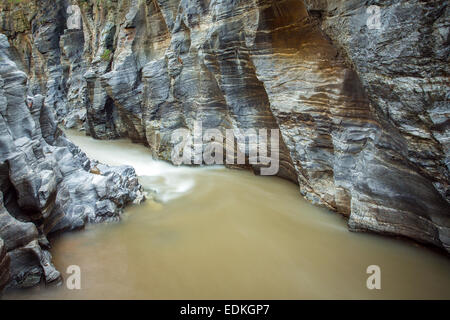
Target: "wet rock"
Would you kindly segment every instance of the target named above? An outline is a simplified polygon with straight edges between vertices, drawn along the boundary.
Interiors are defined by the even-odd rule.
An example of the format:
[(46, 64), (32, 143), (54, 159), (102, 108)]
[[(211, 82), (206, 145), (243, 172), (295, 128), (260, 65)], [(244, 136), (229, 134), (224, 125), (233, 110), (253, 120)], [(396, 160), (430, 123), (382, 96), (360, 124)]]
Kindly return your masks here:
[(51, 255), (48, 251), (42, 250), (37, 241), (35, 240), (29, 243), (25, 246), (12, 250), (8, 254), (11, 260), (10, 270), (11, 274), (11, 278), (8, 284), (9, 287), (18, 288), (27, 288), (38, 285), (43, 280), (46, 284), (50, 284), (61, 281), (61, 275), (55, 268), (51, 261)]
[[(51, 9), (41, 9), (31, 31), (11, 18), (13, 13), (27, 19), (26, 10), (37, 11), (33, 0), (14, 7), (2, 5), (2, 27), (16, 47), (31, 47), (15, 59), (31, 66), (26, 70), (34, 83), (46, 78), (48, 89), (41, 85), (41, 93), (52, 109), (57, 110), (57, 118), (70, 126), (79, 126), (85, 117), (84, 127), (87, 134), (100, 139), (126, 137), (148, 145), (155, 157), (170, 160), (173, 149), (171, 135), (175, 129), (183, 128), (193, 133), (196, 121), (201, 120), (204, 128), (217, 128), (223, 135), (225, 130), (280, 129), (280, 176), (298, 183), (301, 195), (312, 202), (348, 216), (350, 229), (405, 236), (449, 250), (450, 208), (448, 194), (449, 169), (448, 122), (448, 8), (446, 1), (310, 1), (290, 0), (218, 1), (164, 0), (146, 1), (125, 0), (100, 2), (74, 1), (81, 9), (82, 25), (79, 31), (46, 26), (45, 11), (51, 19), (66, 19), (60, 14), (68, 3), (63, 1)], [(72, 205), (64, 209), (65, 217), (56, 228), (62, 229), (97, 219), (92, 215), (96, 207), (108, 218), (116, 200), (91, 199), (88, 205)], [(42, 167), (47, 192), (42, 192), (38, 198), (18, 195), (20, 202), (41, 210), (51, 197), (53, 185), (61, 178), (48, 167)], [(95, 179), (101, 194), (107, 191), (106, 181), (133, 185), (132, 179), (126, 182), (97, 166), (102, 175)], [(368, 5), (377, 4), (381, 10), (381, 28), (368, 28)], [(51, 144), (60, 141), (49, 112), (45, 127), (40, 125), (46, 141)], [(75, 195), (63, 184), (59, 197), (67, 204)], [(67, 103), (64, 97), (57, 101), (57, 83), (69, 93)], [(89, 171), (92, 165), (86, 158), (75, 156), (80, 166)], [(37, 186), (21, 183), (20, 190), (28, 188), (38, 194)], [(87, 196), (92, 190), (83, 186), (77, 193)], [(210, 141), (201, 142), (202, 152), (211, 146)], [(27, 174), (17, 169), (18, 183)], [(55, 61), (62, 62), (66, 71), (60, 72)], [(252, 169), (258, 174), (260, 167), (253, 164)], [(248, 150), (244, 150), (247, 161), (250, 156)], [(68, 164), (63, 171), (71, 172)], [(67, 145), (72, 154), (75, 148)]]
[[(6, 37), (0, 33), (0, 234), (1, 240), (0, 271), (0, 286), (8, 278), (8, 287), (30, 287), (43, 282), (47, 284), (60, 282), (61, 276), (52, 264), (47, 237), (50, 233), (82, 228), (85, 224), (107, 221), (118, 221), (125, 205), (142, 197), (142, 192), (133, 168), (127, 167), (109, 167), (90, 161), (83, 152), (65, 137), (62, 131), (57, 127), (53, 108), (47, 106), (47, 99), (41, 95), (27, 96), (27, 77), (10, 58), (15, 55)], [(96, 174), (90, 173), (95, 168), (101, 168), (101, 173)]]

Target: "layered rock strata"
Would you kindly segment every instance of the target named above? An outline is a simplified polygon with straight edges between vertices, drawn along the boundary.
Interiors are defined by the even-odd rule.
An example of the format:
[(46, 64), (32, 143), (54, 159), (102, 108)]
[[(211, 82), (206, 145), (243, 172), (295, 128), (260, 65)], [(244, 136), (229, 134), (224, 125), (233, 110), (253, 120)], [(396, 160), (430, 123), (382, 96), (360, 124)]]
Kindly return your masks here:
[(61, 276), (52, 263), (47, 236), (52, 233), (82, 228), (86, 223), (118, 220), (124, 206), (128, 203), (142, 198), (141, 188), (133, 168), (125, 166), (121, 167), (109, 167), (90, 160), (81, 150), (68, 140), (55, 123), (53, 107), (47, 105), (43, 95), (27, 96), (27, 75), (18, 69), (16, 65), (11, 59), (16, 53), (11, 47), (6, 36), (0, 33), (0, 288), (7, 283), (9, 287), (28, 287), (36, 285), (42, 281), (48, 284), (60, 282)]
[(449, 179), (450, 155), (450, 126), (449, 79), (450, 67), (449, 60), (450, 48), (449, 44), (450, 10), (447, 1), (390, 1), (374, 2), (372, 6), (368, 6), (362, 1), (353, 0), (343, 1), (305, 1), (327, 35), (331, 38), (346, 60), (347, 64), (353, 67), (359, 75), (373, 107), (396, 128), (406, 144), (408, 160), (419, 169), (421, 174), (428, 178), (447, 201), (450, 199)]
[[(341, 1), (265, 0), (187, 0), (61, 1), (51, 7), (48, 0), (37, 0), (2, 6), (2, 28), (17, 49), (20, 63), (25, 66), (32, 83), (45, 83), (32, 88), (45, 97), (61, 122), (69, 126), (83, 125), (88, 135), (101, 139), (126, 137), (149, 146), (156, 157), (169, 160), (174, 147), (170, 137), (175, 129), (184, 128), (192, 132), (197, 121), (202, 121), (204, 129), (215, 128), (220, 130), (279, 129), (281, 134), (279, 176), (295, 181), (306, 199), (348, 216), (349, 229), (404, 236), (450, 250), (450, 224), (448, 148), (448, 7), (445, 1)], [(68, 29), (67, 20), (75, 17), (66, 10), (73, 3), (80, 9), (80, 29)], [(367, 8), (378, 4), (382, 27), (372, 28), (368, 21), (374, 13)], [(211, 141), (204, 141), (206, 149)]]
[(0, 296), (2, 291), (9, 281), (10, 277), (9, 271), (10, 265), (10, 259), (8, 255), (7, 254), (6, 248), (3, 240), (1, 238), (0, 241)]

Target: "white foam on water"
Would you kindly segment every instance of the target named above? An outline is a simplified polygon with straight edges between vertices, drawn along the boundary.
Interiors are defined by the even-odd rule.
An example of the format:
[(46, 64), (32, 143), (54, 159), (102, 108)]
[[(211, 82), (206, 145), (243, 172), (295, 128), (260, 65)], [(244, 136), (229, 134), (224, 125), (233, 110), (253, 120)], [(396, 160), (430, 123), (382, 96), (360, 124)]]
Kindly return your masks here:
[(148, 148), (142, 145), (136, 144), (132, 144), (126, 140), (108, 140), (110, 141), (96, 140), (83, 134), (84, 133), (73, 130), (69, 130), (65, 132), (68, 137), (87, 154), (89, 158), (97, 160), (102, 163), (109, 165), (125, 165), (132, 166), (140, 178), (141, 182), (145, 189), (154, 191), (156, 192), (155, 199), (161, 202), (168, 202), (181, 197), (189, 192), (195, 187), (196, 183), (195, 176), (206, 170), (215, 170), (222, 167), (218, 166), (198, 167), (175, 166), (167, 162), (153, 159)]

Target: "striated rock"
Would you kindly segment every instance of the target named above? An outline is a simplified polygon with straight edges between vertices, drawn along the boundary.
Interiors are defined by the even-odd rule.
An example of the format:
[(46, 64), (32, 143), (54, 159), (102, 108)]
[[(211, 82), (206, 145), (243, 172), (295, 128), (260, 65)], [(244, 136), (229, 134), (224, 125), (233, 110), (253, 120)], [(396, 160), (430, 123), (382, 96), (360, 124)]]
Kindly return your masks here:
[[(42, 95), (26, 96), (27, 77), (10, 58), (16, 54), (11, 49), (6, 36), (0, 34), (0, 233), (2, 239), (0, 261), (0, 286), (7, 277), (7, 261), (11, 260), (9, 270), (10, 276), (9, 287), (31, 287), (41, 282), (52, 283), (60, 281), (60, 273), (52, 266), (47, 237), (50, 233), (80, 228), (89, 222), (115, 221), (119, 219), (123, 207), (130, 202), (142, 198), (141, 189), (133, 168), (129, 167), (109, 167), (90, 160), (80, 149), (70, 142), (56, 125), (53, 110), (48, 107)], [(89, 173), (95, 167), (100, 168), (101, 174)], [(2, 255), (6, 250), (8, 259)]]
[[(27, 44), (32, 55), (18, 54), (17, 60), (29, 66), (27, 72), (32, 79), (44, 79), (48, 85), (39, 87), (47, 105), (57, 112), (57, 118), (69, 126), (79, 126), (83, 120), (87, 134), (100, 139), (126, 137), (149, 146), (155, 157), (170, 160), (174, 146), (170, 138), (175, 129), (183, 128), (194, 134), (196, 121), (202, 120), (203, 129), (216, 128), (224, 135), (225, 130), (280, 129), (280, 176), (298, 183), (302, 195), (313, 203), (344, 214), (351, 230), (400, 235), (450, 250), (450, 208), (448, 194), (449, 169), (448, 122), (448, 9), (446, 1), (385, 1), (380, 4), (382, 28), (368, 28), (368, 1), (232, 0), (70, 1), (80, 7), (82, 23), (80, 30), (64, 30), (66, 1), (38, 10), (35, 5), (48, 4), (47, 0), (28, 1), (13, 8), (8, 4), (1, 6), (1, 25), (15, 47)], [(92, 217), (92, 212), (71, 205), (68, 225), (82, 223), (77, 217)], [(101, 217), (109, 217), (114, 205), (102, 199), (94, 204)], [(57, 143), (64, 138), (55, 137), (52, 125), (46, 125), (44, 134), (48, 143)], [(109, 176), (104, 169), (83, 163), (82, 167), (96, 176)], [(14, 15), (23, 16), (33, 28), (17, 25)], [(50, 171), (44, 179), (50, 191), (54, 183)], [(33, 205), (42, 209), (50, 195), (43, 193), (41, 202)], [(68, 203), (73, 196), (68, 186), (62, 196)], [(25, 10), (36, 10), (38, 18), (30, 19)], [(202, 141), (202, 152), (214, 142)], [(85, 196), (93, 192), (87, 187), (79, 192)], [(261, 167), (253, 164), (252, 168), (257, 174)], [(57, 23), (47, 26), (51, 19), (59, 19)], [(247, 159), (251, 156), (247, 150), (243, 150)], [(58, 229), (67, 224), (60, 222)]]
[(449, 242), (449, 205), (436, 191), (431, 181), (410, 163), (408, 157), (408, 145), (396, 128), (372, 108), (356, 73), (346, 66), (333, 46), (323, 35), (302, 5), (296, 5), (297, 1), (279, 1), (275, 4), (269, 2), (258, 14), (260, 23), (253, 44), (253, 60), (258, 77), (263, 82), (270, 100), (271, 109), (277, 121), (298, 173), (301, 192), (314, 203), (321, 204), (349, 216), (349, 227), (353, 230), (368, 230), (383, 233), (402, 235), (448, 248)]
[[(379, 9), (379, 20), (374, 19), (376, 11), (370, 10), (364, 1), (352, 0), (346, 2), (329, 0), (327, 1), (305, 1), (311, 11), (320, 12), (319, 21), (323, 29), (360, 77), (373, 107), (382, 114), (384, 119), (396, 128), (406, 144), (408, 160), (420, 170), (420, 174), (431, 180), (436, 188), (449, 202), (450, 198), (449, 179), (450, 154), (449, 95), (449, 26), (450, 9), (447, 1), (432, 1), (426, 2), (415, 0), (372, 2)], [(371, 19), (380, 26), (370, 26)]]
[(10, 277), (9, 271), (10, 265), (10, 259), (8, 255), (7, 254), (6, 248), (2, 239), (0, 239), (0, 296), (3, 289), (9, 281)]
[(62, 119), (62, 124), (67, 128), (82, 127), (86, 119), (86, 110), (85, 106), (87, 103), (87, 85), (84, 76), (86, 71), (85, 62), (83, 58), (84, 36), (82, 30), (68, 30), (66, 29), (60, 39), (60, 46), (62, 50), (61, 55), (61, 62), (63, 67), (67, 105), (66, 113)]

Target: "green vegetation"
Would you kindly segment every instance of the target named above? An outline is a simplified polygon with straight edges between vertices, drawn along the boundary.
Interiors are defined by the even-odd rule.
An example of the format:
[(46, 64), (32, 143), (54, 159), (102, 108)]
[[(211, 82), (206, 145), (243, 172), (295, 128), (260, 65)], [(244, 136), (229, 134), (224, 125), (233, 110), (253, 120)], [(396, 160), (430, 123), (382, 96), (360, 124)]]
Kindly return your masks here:
[(101, 54), (101, 59), (104, 61), (109, 61), (111, 56), (111, 51), (109, 49), (105, 49), (102, 55)]

